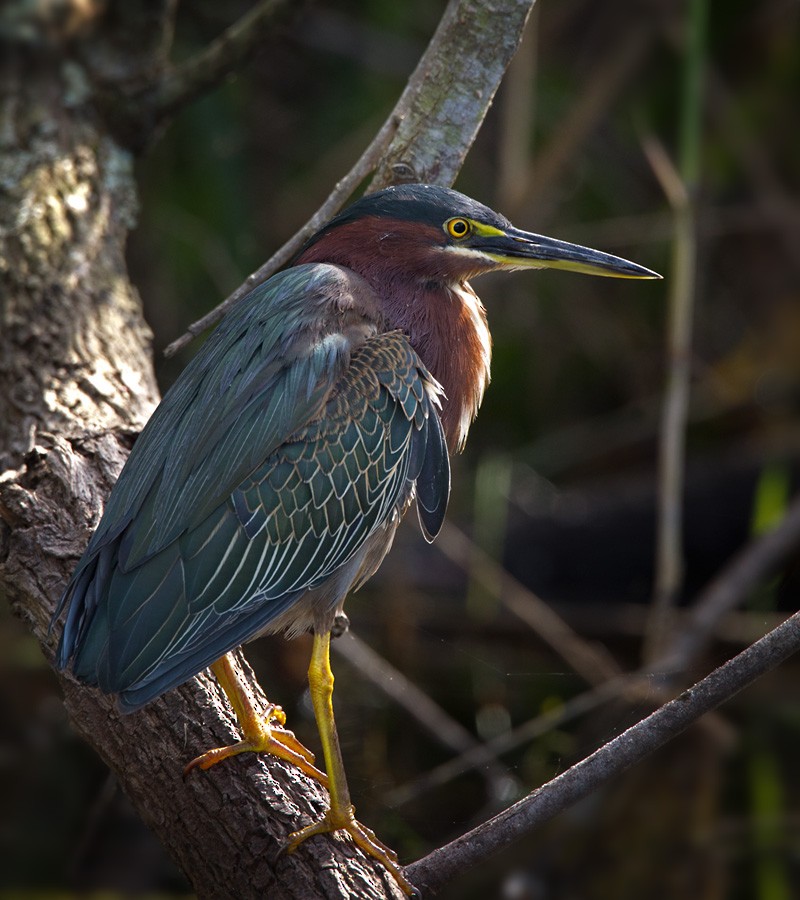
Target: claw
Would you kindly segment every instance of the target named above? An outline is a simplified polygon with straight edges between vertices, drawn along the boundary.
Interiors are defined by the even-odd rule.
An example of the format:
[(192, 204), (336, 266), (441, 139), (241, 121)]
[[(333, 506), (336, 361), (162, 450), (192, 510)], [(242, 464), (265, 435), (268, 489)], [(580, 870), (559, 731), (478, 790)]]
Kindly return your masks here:
[(373, 831), (356, 820), (354, 807), (350, 804), (340, 810), (329, 808), (320, 820), (299, 830), (291, 835), (285, 849), (287, 853), (292, 853), (307, 839), (316, 835), (342, 830), (348, 834), (364, 853), (380, 862), (392, 875), (406, 894), (410, 896), (419, 895), (416, 890), (405, 877), (399, 864), (397, 854), (390, 848), (377, 838)]
[(212, 749), (193, 759), (183, 770), (184, 778), (195, 769), (207, 770), (222, 761), (245, 752), (269, 753), (293, 764), (307, 775), (327, 788), (329, 784), (328, 775), (314, 766), (315, 756), (296, 737), (293, 732), (285, 728), (286, 715), (282, 708), (275, 704), (269, 704), (264, 715), (260, 715), (250, 701), (240, 681), (231, 659), (226, 655), (211, 667), (232, 705), (242, 729), (243, 740), (229, 746)]
[[(209, 750), (192, 760), (183, 770), (184, 779), (193, 769), (198, 768), (205, 771), (222, 761), (245, 752), (269, 753), (293, 764), (306, 774), (327, 788), (328, 784), (328, 776), (314, 766), (314, 754), (303, 745), (292, 732), (281, 727), (285, 721), (285, 714), (280, 707), (270, 705), (259, 731), (252, 729), (249, 737), (232, 745)], [(278, 727), (273, 726), (272, 722), (278, 722)]]
[[(279, 706), (270, 705), (259, 730), (253, 728), (248, 738), (231, 745), (209, 750), (192, 760), (183, 770), (184, 779), (195, 768), (206, 770), (228, 758), (246, 752), (269, 753), (293, 764), (307, 775), (327, 788), (328, 784), (328, 776), (314, 766), (314, 754), (303, 745), (292, 732), (281, 727), (285, 721), (285, 714)], [(273, 726), (272, 722), (278, 722), (278, 727)]]

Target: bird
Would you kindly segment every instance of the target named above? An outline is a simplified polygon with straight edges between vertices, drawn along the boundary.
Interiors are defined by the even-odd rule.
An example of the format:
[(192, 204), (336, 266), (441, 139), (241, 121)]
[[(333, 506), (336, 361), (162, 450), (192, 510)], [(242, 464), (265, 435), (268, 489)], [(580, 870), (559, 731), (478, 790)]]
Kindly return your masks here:
[[(243, 740), (203, 754), (186, 767), (204, 769), (245, 751), (268, 752), (292, 763), (329, 789), (330, 803), (321, 819), (289, 836), (289, 851), (314, 835), (341, 830), (388, 869), (406, 893), (413, 892), (393, 851), (355, 818), (333, 716), (330, 639), (346, 598), (374, 573), (389, 550), (399, 521), (414, 503), (423, 537), (432, 542), (442, 526), (450, 492), (450, 456), (462, 449), (490, 379), (491, 341), (486, 312), (469, 282), (487, 272), (533, 268), (556, 268), (603, 276), (640, 279), (661, 277), (647, 268), (609, 254), (518, 229), (503, 216), (460, 192), (430, 184), (405, 184), (362, 196), (313, 235), (289, 264), (234, 305), (168, 391), (138, 437), (88, 545), (57, 605), (54, 622), (67, 610), (54, 661), (57, 668), (115, 697), (120, 711), (130, 713), (210, 667), (238, 716)], [(282, 632), (290, 636), (313, 633), (309, 686), (326, 770), (287, 728), (282, 708), (271, 704), (265, 717), (250, 705), (228, 654), (259, 635)]]

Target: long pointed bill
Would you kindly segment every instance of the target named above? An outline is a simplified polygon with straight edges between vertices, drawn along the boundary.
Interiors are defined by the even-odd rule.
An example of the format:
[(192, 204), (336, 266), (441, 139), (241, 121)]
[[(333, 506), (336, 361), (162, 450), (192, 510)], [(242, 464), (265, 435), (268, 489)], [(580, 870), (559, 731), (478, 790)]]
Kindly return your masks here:
[(482, 253), (492, 258), (501, 268), (556, 268), (599, 276), (622, 278), (658, 279), (662, 277), (658, 273), (625, 259), (582, 246), (527, 232), (514, 228), (496, 234), (482, 233), (472, 245)]

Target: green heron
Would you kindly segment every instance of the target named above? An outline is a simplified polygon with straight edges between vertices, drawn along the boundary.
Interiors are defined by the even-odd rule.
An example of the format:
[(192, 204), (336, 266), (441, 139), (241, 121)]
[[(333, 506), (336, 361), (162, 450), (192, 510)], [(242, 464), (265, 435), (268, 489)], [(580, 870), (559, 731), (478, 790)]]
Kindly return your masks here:
[[(408, 892), (396, 855), (355, 819), (333, 719), (330, 632), (348, 594), (373, 574), (388, 551), (400, 519), (415, 499), (423, 536), (432, 541), (442, 525), (450, 489), (449, 454), (462, 448), (489, 380), (491, 342), (485, 312), (468, 280), (490, 271), (550, 267), (623, 278), (657, 278), (656, 273), (621, 258), (520, 230), (485, 206), (455, 191), (428, 185), (404, 185), (361, 198), (314, 235), (288, 267), (252, 291), (224, 319), (165, 396), (140, 435), (108, 500), (103, 516), (60, 601), (56, 616), (68, 608), (55, 662), (82, 681), (116, 695), (121, 711), (133, 711), (210, 666), (239, 717), (243, 741), (202, 755), (187, 766), (205, 768), (242, 751), (270, 752), (295, 764), (330, 789), (330, 805), (322, 820), (291, 835), (290, 850), (312, 835), (344, 828), (364, 851), (382, 861)], [(328, 776), (315, 768), (313, 755), (288, 731), (281, 708), (272, 706), (266, 719), (251, 708), (225, 654), (262, 633), (314, 633), (308, 680)]]

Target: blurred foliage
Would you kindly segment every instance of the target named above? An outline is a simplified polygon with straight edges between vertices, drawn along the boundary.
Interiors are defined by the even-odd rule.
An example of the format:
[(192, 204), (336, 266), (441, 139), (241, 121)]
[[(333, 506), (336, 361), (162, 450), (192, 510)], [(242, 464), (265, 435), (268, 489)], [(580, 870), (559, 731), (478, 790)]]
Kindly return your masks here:
[[(624, 669), (636, 668), (652, 582), (655, 443), (662, 384), (665, 287), (546, 272), (489, 278), (475, 285), (486, 303), (495, 343), (493, 382), (464, 457), (455, 462), (451, 519), (467, 529), (473, 513), (489, 519), (473, 533), (589, 640), (603, 642)], [(786, 0), (732, 1), (710, 9), (698, 209), (699, 244), (685, 544), (688, 601), (757, 530), (774, 524), (797, 481), (800, 384), (800, 120), (797, 115), (799, 6)], [(128, 255), (159, 349), (231, 291), (305, 221), (357, 157), (398, 96), (446, 5), (428, 0), (318, 0), (274, 33), (247, 69), (183, 113), (138, 163), (142, 213)], [(453, 888), (452, 898), (705, 898), (784, 900), (800, 881), (798, 664), (771, 674), (710, 720)], [(670, 258), (671, 214), (641, 148), (644, 135), (655, 135), (677, 159), (686, 7), (668, 0), (540, 2), (521, 51), (456, 186), (507, 213), (518, 225), (621, 254), (666, 273)], [(179, 896), (188, 890), (116, 790), (99, 761), (69, 731), (49, 673), (23, 628), (0, 609), (0, 799), (0, 895), (60, 897), (102, 889), (104, 896)], [(355, 630), (482, 739), (566, 703), (586, 687), (537, 637), (483, 596), (464, 574), (405, 526), (379, 575), (347, 605)], [(650, 710), (648, 701), (608, 703), (502, 757), (509, 775), (505, 794), (475, 772), (393, 808), (384, 800), (450, 755), (337, 656), (337, 707), (344, 754), (360, 816), (410, 861), (562, 770)], [(300, 738), (317, 746), (304, 688), (308, 642), (267, 639), (248, 650), (270, 695), (283, 704)], [(794, 565), (724, 629), (694, 678), (768, 629), (774, 609), (794, 609), (799, 579)], [(198, 0), (181, 6), (174, 58), (195, 53), (248, 6)], [(158, 357), (164, 387), (188, 358), (166, 362)], [(487, 483), (505, 494), (486, 507)]]

